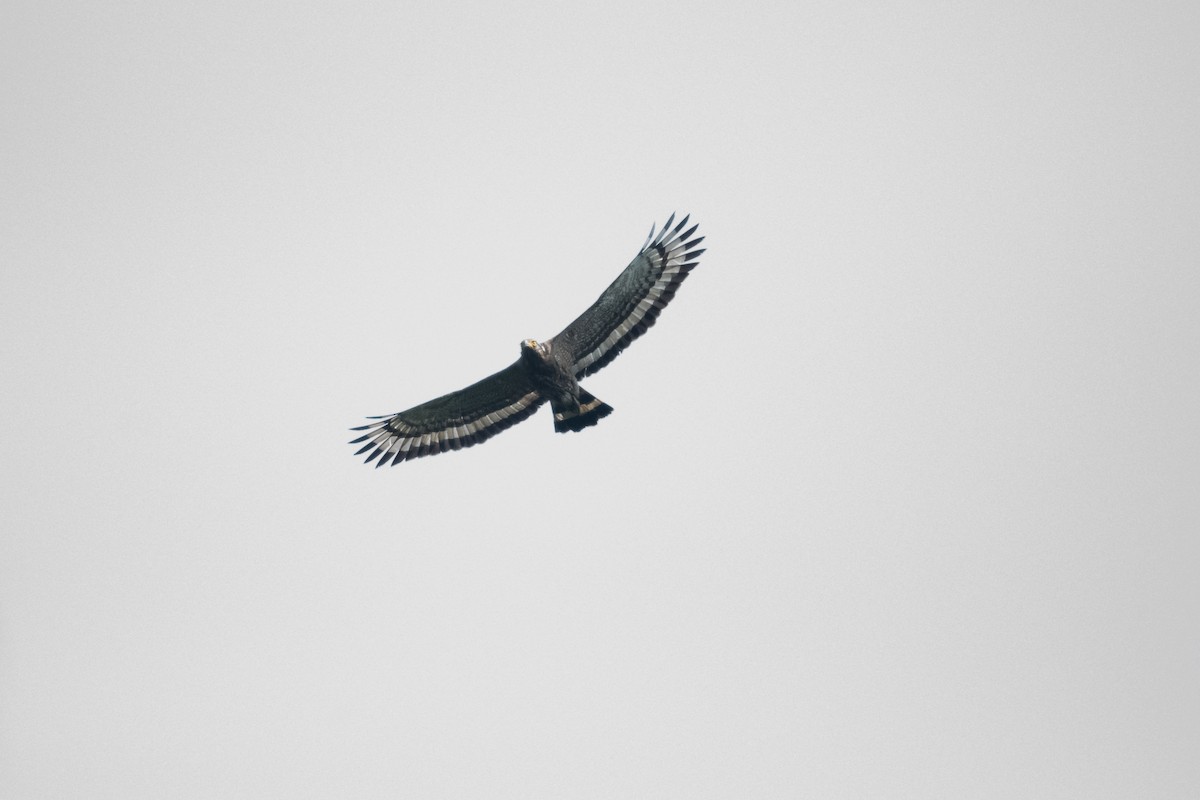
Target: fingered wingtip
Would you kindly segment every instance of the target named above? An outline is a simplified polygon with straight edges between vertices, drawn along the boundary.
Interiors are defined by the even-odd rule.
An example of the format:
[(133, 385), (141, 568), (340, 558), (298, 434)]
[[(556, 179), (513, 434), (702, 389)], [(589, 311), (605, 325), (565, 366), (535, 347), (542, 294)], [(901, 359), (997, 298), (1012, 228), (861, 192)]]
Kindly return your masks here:
[(667, 221), (660, 231), (658, 236), (655, 241), (655, 244), (657, 244), (666, 238), (667, 233), (670, 231), (675, 219), (676, 213), (672, 212)]
[(645, 251), (650, 244), (654, 237), (656, 228), (656, 223), (652, 223), (651, 228), (646, 240), (643, 245), (639, 250), (639, 252)]

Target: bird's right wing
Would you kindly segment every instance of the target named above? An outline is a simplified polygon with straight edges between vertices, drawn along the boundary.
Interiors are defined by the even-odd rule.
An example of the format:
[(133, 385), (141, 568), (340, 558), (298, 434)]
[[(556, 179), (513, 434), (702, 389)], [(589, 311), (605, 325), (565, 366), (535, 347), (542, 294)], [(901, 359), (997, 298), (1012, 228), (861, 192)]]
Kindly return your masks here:
[(389, 416), (369, 418), (379, 421), (351, 429), (366, 432), (350, 444), (365, 443), (356, 455), (372, 450), (365, 463), (378, 459), (376, 467), (465, 447), (482, 442), (499, 432), (531, 416), (545, 400), (532, 384), (526, 370), (519, 360), (507, 368), (463, 389)]

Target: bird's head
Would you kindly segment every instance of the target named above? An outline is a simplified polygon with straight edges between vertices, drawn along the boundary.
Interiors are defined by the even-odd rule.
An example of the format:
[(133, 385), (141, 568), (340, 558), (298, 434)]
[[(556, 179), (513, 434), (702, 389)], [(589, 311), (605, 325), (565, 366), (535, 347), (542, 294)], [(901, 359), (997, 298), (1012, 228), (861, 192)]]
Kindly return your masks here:
[(550, 355), (550, 346), (549, 342), (538, 342), (533, 339), (524, 339), (521, 344), (522, 355), (535, 358), (541, 361), (545, 361), (549, 359)]

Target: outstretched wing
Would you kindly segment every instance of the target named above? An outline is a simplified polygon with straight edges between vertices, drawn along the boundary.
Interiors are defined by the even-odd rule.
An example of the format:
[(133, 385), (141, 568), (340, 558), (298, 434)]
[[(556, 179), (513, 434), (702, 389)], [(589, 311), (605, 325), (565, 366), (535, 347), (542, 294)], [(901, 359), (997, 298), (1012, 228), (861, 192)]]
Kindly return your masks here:
[(673, 213), (656, 238), (653, 225), (646, 243), (633, 260), (592, 306), (551, 341), (554, 350), (571, 353), (577, 380), (596, 372), (608, 364), (626, 347), (654, 324), (661, 310), (665, 308), (704, 250), (696, 249), (705, 237), (691, 238), (698, 226), (694, 226), (681, 233), (690, 218), (686, 217), (672, 229)]
[(534, 387), (526, 369), (519, 360), (513, 365), (470, 386), (390, 416), (369, 418), (381, 421), (351, 429), (367, 432), (350, 443), (365, 443), (356, 455), (372, 450), (365, 463), (378, 459), (377, 466), (472, 446), (532, 415), (545, 400)]

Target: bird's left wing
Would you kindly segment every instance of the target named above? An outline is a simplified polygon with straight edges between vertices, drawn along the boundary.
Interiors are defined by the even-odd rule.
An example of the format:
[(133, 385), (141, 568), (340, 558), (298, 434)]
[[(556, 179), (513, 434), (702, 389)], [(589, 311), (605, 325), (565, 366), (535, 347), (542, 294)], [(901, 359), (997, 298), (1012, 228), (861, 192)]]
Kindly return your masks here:
[(685, 217), (673, 229), (674, 213), (656, 237), (653, 226), (646, 243), (633, 260), (590, 308), (551, 341), (555, 350), (570, 353), (578, 380), (596, 372), (608, 364), (626, 347), (654, 324), (661, 310), (665, 308), (704, 250), (698, 248), (704, 237), (692, 238), (698, 226), (694, 225), (685, 231), (689, 217)]
[(365, 462), (377, 459), (377, 467), (423, 456), (470, 446), (483, 441), (533, 414), (545, 400), (534, 387), (525, 368), (519, 360), (507, 368), (463, 389), (389, 416), (369, 418), (380, 420), (351, 430), (367, 431), (350, 444), (365, 443), (355, 455), (371, 451)]

